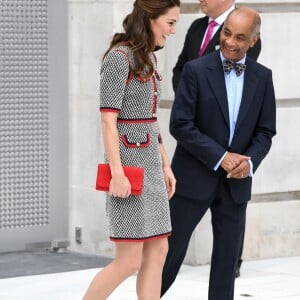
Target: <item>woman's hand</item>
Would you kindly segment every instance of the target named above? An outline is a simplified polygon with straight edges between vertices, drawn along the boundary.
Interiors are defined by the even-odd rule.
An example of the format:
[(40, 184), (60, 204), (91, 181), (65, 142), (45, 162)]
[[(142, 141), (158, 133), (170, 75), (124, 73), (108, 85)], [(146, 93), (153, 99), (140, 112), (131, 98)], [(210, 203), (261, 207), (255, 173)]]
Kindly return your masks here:
[(163, 170), (164, 174), (164, 178), (168, 195), (168, 199), (172, 199), (171, 198), (174, 194), (175, 193), (176, 181), (175, 177), (171, 168), (172, 167), (164, 167)]
[(127, 177), (123, 174), (117, 174), (113, 176), (110, 183), (109, 190), (108, 194), (115, 197), (125, 198), (129, 197), (129, 196), (131, 192), (131, 185)]

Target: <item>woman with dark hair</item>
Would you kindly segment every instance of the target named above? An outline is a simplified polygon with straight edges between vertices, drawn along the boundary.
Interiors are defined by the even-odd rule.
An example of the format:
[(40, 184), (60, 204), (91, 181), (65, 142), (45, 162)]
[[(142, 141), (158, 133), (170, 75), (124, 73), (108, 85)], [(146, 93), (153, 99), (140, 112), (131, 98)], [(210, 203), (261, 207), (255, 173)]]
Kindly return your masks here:
[[(171, 226), (168, 200), (174, 195), (176, 181), (172, 171), (162, 141), (157, 120), (157, 113), (161, 92), (161, 77), (157, 69), (154, 51), (164, 46), (167, 36), (175, 33), (179, 14), (180, 0), (136, 0), (132, 11), (123, 21), (124, 32), (115, 34), (108, 50), (104, 56), (100, 77), (100, 106), (102, 131), (105, 150), (105, 161), (109, 164), (112, 176), (106, 202), (106, 209), (109, 223), (110, 239), (115, 242), (116, 254), (115, 259), (95, 276), (83, 299), (88, 300), (103, 300), (108, 298), (115, 288), (131, 275), (137, 272), (137, 278), (136, 289), (139, 300), (158, 300), (160, 296), (162, 270), (168, 249), (168, 242), (167, 238), (171, 233)], [(123, 170), (124, 165), (143, 167), (145, 172), (142, 195), (132, 195), (130, 183)]]

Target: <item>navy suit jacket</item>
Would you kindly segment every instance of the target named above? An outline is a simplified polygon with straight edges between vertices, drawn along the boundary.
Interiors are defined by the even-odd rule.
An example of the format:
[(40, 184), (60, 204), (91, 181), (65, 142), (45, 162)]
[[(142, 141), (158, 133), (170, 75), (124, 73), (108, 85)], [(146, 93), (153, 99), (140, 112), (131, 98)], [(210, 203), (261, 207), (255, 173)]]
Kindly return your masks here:
[[(207, 16), (205, 17), (199, 18), (194, 21), (189, 28), (186, 35), (184, 45), (182, 51), (179, 56), (176, 64), (173, 70), (172, 85), (173, 83), (173, 90), (176, 91), (180, 78), (181, 73), (183, 69), (184, 64), (188, 61), (198, 58), (198, 53), (200, 49), (202, 42), (204, 36), (208, 25), (209, 18)], [(203, 56), (214, 51), (219, 47), (219, 39), (222, 26), (220, 26), (218, 30), (213, 37), (205, 50)], [(254, 46), (248, 50), (247, 55), (255, 60), (257, 60), (261, 50), (261, 40), (259, 39)]]
[[(176, 193), (192, 198), (199, 199), (212, 197), (217, 187), (221, 176), (225, 177), (226, 173), (220, 166), (217, 171), (213, 171), (215, 166), (227, 150), (233, 152), (250, 156), (253, 163), (253, 171), (255, 171), (270, 149), (273, 137), (276, 133), (276, 111), (274, 90), (271, 71), (247, 56), (246, 60), (247, 68), (244, 75), (244, 84), (242, 98), (233, 140), (229, 150), (228, 145), (230, 131), (229, 120), (229, 115), (224, 73), (219, 51), (215, 51), (205, 56), (191, 61), (185, 64), (171, 113), (170, 128), (171, 133), (177, 141), (177, 145), (172, 162), (172, 167), (177, 180)], [(244, 179), (227, 179), (234, 199), (238, 204), (250, 200), (252, 178), (248, 177)]]

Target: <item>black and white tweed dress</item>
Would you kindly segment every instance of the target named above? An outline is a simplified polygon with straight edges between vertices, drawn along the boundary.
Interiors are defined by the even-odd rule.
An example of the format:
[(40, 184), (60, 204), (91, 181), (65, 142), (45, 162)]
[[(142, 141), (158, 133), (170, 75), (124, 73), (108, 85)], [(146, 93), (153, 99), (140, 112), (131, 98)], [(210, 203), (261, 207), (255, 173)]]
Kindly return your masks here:
[(118, 113), (117, 125), (119, 136), (120, 153), (122, 165), (137, 166), (144, 167), (145, 175), (142, 195), (136, 196), (131, 195), (127, 198), (120, 198), (107, 195), (106, 208), (109, 223), (110, 239), (116, 241), (143, 241), (168, 236), (171, 232), (171, 227), (168, 198), (163, 175), (160, 147), (161, 138), (158, 131), (157, 120), (157, 112), (161, 91), (160, 83), (161, 78), (156, 69), (156, 60), (154, 54), (150, 54), (156, 70), (149, 80), (132, 74), (131, 67), (135, 62), (130, 48), (122, 45), (114, 48), (105, 56), (101, 69), (100, 78), (100, 111), (112, 111)]

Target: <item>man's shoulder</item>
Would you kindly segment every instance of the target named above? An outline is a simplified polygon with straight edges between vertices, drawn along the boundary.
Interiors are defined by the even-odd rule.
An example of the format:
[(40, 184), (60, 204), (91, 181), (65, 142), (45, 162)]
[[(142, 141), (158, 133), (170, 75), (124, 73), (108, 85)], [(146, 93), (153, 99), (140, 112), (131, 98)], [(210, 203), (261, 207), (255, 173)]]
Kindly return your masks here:
[(271, 69), (264, 65), (258, 62), (251, 58), (252, 57), (247, 56), (246, 62), (247, 66), (251, 66), (249, 67), (254, 68), (261, 72), (266, 73), (272, 72), (271, 71)]
[(205, 17), (198, 18), (194, 20), (191, 24), (189, 28), (189, 31), (193, 31), (198, 29), (202, 27), (202, 26), (206, 26), (208, 22), (208, 18), (207, 16), (203, 16)]
[(210, 64), (219, 60), (220, 58), (220, 51), (218, 50), (214, 51), (213, 51), (205, 55), (194, 59), (186, 63), (198, 64), (202, 64), (207, 65), (205, 64)]
[(201, 69), (202, 71), (202, 72), (206, 69), (211, 67), (217, 65), (220, 60), (220, 52), (218, 51), (214, 51), (210, 53), (209, 53), (204, 56), (196, 58), (187, 62), (186, 62), (185, 66), (186, 65), (193, 69), (193, 68), (197, 70)]

